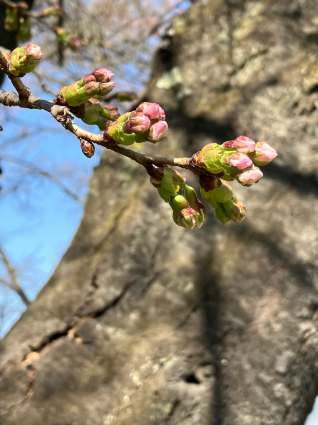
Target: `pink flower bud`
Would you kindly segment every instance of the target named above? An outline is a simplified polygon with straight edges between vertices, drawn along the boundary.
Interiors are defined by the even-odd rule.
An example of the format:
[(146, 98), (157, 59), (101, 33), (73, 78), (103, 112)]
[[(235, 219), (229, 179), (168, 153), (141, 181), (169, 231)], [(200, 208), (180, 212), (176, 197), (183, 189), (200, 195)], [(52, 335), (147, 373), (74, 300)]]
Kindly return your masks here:
[(98, 68), (92, 73), (95, 77), (98, 82), (106, 83), (110, 81), (114, 75), (111, 71), (105, 68)]
[(234, 144), (233, 145), (234, 149), (241, 153), (249, 153), (254, 152), (255, 148), (255, 141), (245, 136), (239, 136), (234, 140)]
[(137, 112), (141, 112), (152, 120), (165, 120), (165, 113), (163, 109), (160, 105), (155, 103), (144, 102), (138, 106), (136, 110)]
[(168, 124), (165, 122), (167, 121), (158, 121), (158, 122), (152, 125), (150, 129), (149, 140), (150, 141), (154, 143), (158, 142), (164, 139), (168, 130)]
[(100, 94), (99, 92), (98, 96), (105, 96), (111, 92), (112, 90), (116, 85), (116, 83), (114, 82), (104, 82), (99, 85), (100, 89)]
[(76, 51), (80, 51), (83, 46), (83, 45), (80, 39), (76, 37), (72, 37), (67, 40), (67, 45), (72, 49), (70, 50)]
[(38, 60), (41, 59), (42, 55), (42, 52), (40, 47), (34, 44), (30, 43), (29, 43), (26, 48), (25, 51), (26, 56), (32, 57), (34, 60)]
[(98, 83), (92, 81), (90, 82), (86, 84), (85, 83), (84, 90), (86, 94), (92, 94), (92, 97), (94, 93), (96, 93), (97, 88), (98, 90)]
[(120, 116), (120, 112), (119, 112), (117, 107), (113, 105), (103, 105), (104, 111), (104, 113), (100, 113), (100, 115), (104, 116), (106, 118), (111, 121), (113, 121), (117, 120)]
[(238, 182), (244, 186), (250, 186), (254, 183), (257, 183), (263, 175), (262, 171), (257, 167), (253, 167), (252, 169), (248, 170), (245, 171), (237, 176), (237, 178)]
[(236, 140), (227, 141), (222, 145), (225, 149), (229, 149), (238, 151), (238, 152), (247, 154), (248, 153), (254, 152), (255, 148), (255, 141), (245, 136), (240, 136), (235, 139)]
[(85, 75), (82, 79), (83, 84), (86, 85), (87, 83), (94, 82), (94, 83), (96, 82), (96, 78), (91, 74), (86, 74), (88, 75)]
[(134, 133), (138, 134), (146, 132), (150, 127), (151, 123), (150, 120), (147, 116), (140, 112), (136, 112), (129, 120), (124, 123), (123, 127), (123, 131), (128, 134)]
[(269, 143), (263, 142), (258, 142), (255, 147), (255, 152), (252, 157), (253, 161), (258, 165), (263, 166), (261, 165), (266, 165), (272, 161), (272, 160), (278, 156), (277, 151), (268, 144)]
[(238, 152), (238, 153), (231, 154), (229, 157), (229, 164), (233, 167), (237, 168), (237, 169), (241, 170), (245, 169), (249, 167), (253, 164), (252, 160), (246, 155)]

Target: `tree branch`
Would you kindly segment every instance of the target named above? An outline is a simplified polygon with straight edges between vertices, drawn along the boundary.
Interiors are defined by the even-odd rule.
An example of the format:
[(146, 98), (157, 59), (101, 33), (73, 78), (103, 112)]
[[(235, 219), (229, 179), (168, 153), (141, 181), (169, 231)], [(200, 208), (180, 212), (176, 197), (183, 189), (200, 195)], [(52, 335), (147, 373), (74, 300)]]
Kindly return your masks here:
[[(191, 158), (184, 157), (182, 158), (175, 158), (151, 156), (135, 152), (122, 146), (106, 141), (103, 136), (92, 133), (84, 129), (73, 123), (73, 117), (68, 108), (65, 106), (56, 105), (53, 100), (50, 102), (39, 98), (33, 95), (30, 89), (25, 86), (19, 77), (12, 77), (7, 70), (7, 61), (4, 55), (0, 51), (0, 63), (3, 69), (8, 75), (19, 94), (19, 96), (15, 93), (10, 91), (8, 92), (0, 89), (0, 103), (6, 106), (17, 106), (22, 108), (35, 109), (41, 109), (48, 112), (66, 129), (75, 135), (79, 140), (84, 139), (92, 143), (99, 144), (105, 148), (121, 154), (135, 161), (140, 164), (152, 163), (175, 166), (182, 168), (191, 170), (195, 174), (213, 175), (206, 170), (192, 163)], [(22, 97), (20, 93), (24, 94)]]
[(1, 278), (0, 279), (0, 283), (5, 286), (14, 291), (18, 294), (23, 302), (26, 306), (30, 305), (30, 302), (22, 288), (19, 283), (13, 266), (6, 255), (1, 246), (0, 247), (0, 255), (3, 263), (6, 269), (11, 282), (7, 282), (7, 281)]

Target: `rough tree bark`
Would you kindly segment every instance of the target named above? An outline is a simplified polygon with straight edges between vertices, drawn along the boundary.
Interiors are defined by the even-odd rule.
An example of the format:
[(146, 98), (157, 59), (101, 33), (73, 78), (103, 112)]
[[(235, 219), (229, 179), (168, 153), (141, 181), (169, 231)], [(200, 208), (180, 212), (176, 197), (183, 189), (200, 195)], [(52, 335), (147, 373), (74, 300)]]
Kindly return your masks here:
[(192, 154), (208, 142), (222, 142), (241, 134), (271, 143), (279, 152), (278, 160), (264, 169), (265, 178), (253, 188), (234, 187), (238, 196), (248, 206), (248, 217), (243, 224), (223, 227), (211, 217), (201, 230), (188, 231), (173, 224), (169, 207), (161, 201), (140, 166), (111, 152), (105, 153), (93, 176), (84, 216), (75, 238), (54, 274), (35, 301), (1, 343), (0, 424), (49, 425), (153, 425), (236, 425), (303, 424), (317, 394), (318, 316), (318, 248), (317, 225), (318, 203), (317, 86), (318, 3), (311, 1), (264, 1), (212, 0), (195, 3), (183, 16), (175, 20), (154, 60), (153, 74), (147, 90), (146, 100), (158, 102), (168, 111), (170, 137), (159, 146), (146, 146), (144, 151), (168, 155)]

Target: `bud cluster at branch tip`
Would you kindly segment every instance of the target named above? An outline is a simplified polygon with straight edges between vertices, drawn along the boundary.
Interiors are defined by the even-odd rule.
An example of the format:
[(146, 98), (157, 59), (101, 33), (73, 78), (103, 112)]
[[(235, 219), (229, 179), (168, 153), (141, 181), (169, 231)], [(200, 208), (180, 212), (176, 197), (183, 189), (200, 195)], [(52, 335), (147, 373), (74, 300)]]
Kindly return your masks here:
[(268, 143), (264, 142), (255, 143), (255, 141), (244, 136), (240, 136), (234, 140), (228, 141), (220, 145), (213, 143), (207, 145), (199, 152), (193, 156), (191, 160), (192, 164), (204, 168), (210, 173), (219, 175), (222, 179), (230, 181), (236, 179), (240, 184), (249, 186), (253, 183), (257, 183), (263, 174), (253, 163), (257, 165), (265, 165), (271, 162), (277, 156), (277, 152)]
[(56, 27), (54, 30), (57, 36), (58, 40), (62, 42), (65, 47), (69, 47), (71, 50), (76, 51), (80, 51), (83, 45), (81, 41), (76, 35), (72, 34), (68, 31), (65, 29), (61, 27)]
[(96, 98), (103, 97), (110, 93), (116, 84), (110, 81), (114, 74), (106, 68), (100, 68), (89, 74), (85, 75), (81, 80), (74, 83), (68, 86), (63, 87), (60, 91), (59, 95), (57, 99), (57, 103), (68, 106), (78, 106), (93, 97)]
[(30, 40), (32, 35), (31, 34), (31, 24), (30, 19), (26, 16), (21, 16), (19, 20), (20, 22), (19, 28), (18, 32), (17, 37), (20, 42), (26, 42)]
[(18, 30), (18, 10), (15, 8), (6, 7), (6, 13), (4, 26), (5, 30), (9, 32), (13, 32)]
[(150, 181), (157, 190), (161, 198), (171, 206), (173, 213), (173, 219), (177, 225), (190, 228), (200, 228), (203, 224), (206, 217), (206, 212), (205, 207), (198, 199), (194, 189), (185, 183), (186, 179), (178, 172), (167, 166), (161, 166), (149, 163), (144, 166), (150, 176)]
[(237, 200), (230, 185), (226, 182), (217, 177), (200, 176), (199, 180), (201, 188), (200, 191), (204, 200), (212, 206), (215, 210), (216, 217), (224, 224), (230, 223), (231, 221), (238, 222), (242, 222), (246, 216), (246, 212), (244, 204)]
[(33, 71), (37, 63), (42, 57), (42, 52), (40, 47), (34, 44), (30, 43), (25, 47), (21, 47), (14, 49), (11, 55), (8, 67), (10, 73), (16, 76), (22, 76), (25, 74)]
[[(11, 32), (17, 31), (19, 28), (19, 21), (21, 27), (21, 18), (28, 19), (27, 18), (24, 12), (29, 8), (29, 6), (26, 2), (22, 1), (21, 1), (12, 6), (11, 5), (6, 7), (6, 14), (4, 23), (4, 27), (6, 31)], [(22, 41), (29, 41), (27, 40), (19, 39)], [(22, 20), (23, 23), (23, 19)]]
[(112, 124), (105, 130), (104, 135), (105, 140), (124, 145), (130, 145), (134, 143), (142, 143), (148, 141), (152, 143), (157, 143), (164, 139), (168, 130), (168, 126), (165, 120), (165, 113), (159, 104), (144, 102), (134, 111), (123, 114)]

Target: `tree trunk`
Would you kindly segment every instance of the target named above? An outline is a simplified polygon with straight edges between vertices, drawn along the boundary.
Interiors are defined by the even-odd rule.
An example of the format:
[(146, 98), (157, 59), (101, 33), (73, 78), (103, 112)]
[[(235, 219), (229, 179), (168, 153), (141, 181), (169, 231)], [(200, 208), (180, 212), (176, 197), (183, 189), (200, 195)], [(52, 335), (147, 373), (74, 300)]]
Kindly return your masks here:
[(154, 146), (145, 146), (143, 151), (172, 156), (190, 155), (211, 142), (223, 142), (241, 134), (271, 143), (280, 153), (275, 163), (264, 168), (265, 177), (259, 184), (247, 189), (234, 184), (237, 196), (247, 205), (248, 216), (244, 223), (224, 227), (211, 217), (201, 230), (189, 230), (174, 225), (169, 206), (160, 199), (142, 167), (112, 152), (106, 151), (94, 174), (82, 223), (69, 249), (52, 277), (31, 306), (2, 342), (2, 368), (0, 386), (0, 422), (4, 425), (147, 425), (151, 424), (188, 425), (236, 425), (303, 424), (317, 393), (318, 318), (317, 229), (318, 200), (317, 87), (318, 4), (311, 1), (268, 1), (212, 0), (193, 4), (185, 14), (176, 18), (154, 59), (153, 73), (145, 99), (160, 103), (166, 109), (170, 130), (168, 140)]

